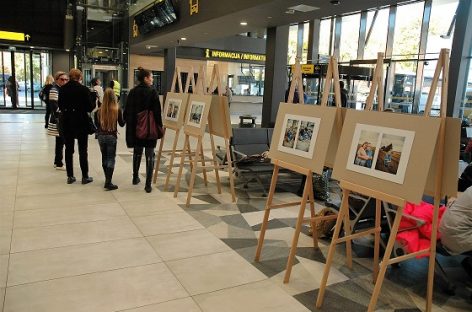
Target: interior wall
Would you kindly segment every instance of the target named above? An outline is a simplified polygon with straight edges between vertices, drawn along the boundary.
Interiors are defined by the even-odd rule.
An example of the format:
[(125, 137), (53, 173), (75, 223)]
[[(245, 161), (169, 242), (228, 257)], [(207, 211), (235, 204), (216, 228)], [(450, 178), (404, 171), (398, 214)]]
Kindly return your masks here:
[(53, 52), (52, 53), (52, 74), (53, 74), (59, 71), (63, 71), (68, 73), (69, 71), (73, 66), (70, 61), (70, 57), (69, 53), (65, 52), (55, 51)]
[[(226, 84), (228, 72), (228, 66), (230, 63), (226, 62), (206, 61), (202, 60), (176, 59), (176, 66), (180, 66), (184, 72), (188, 72), (191, 66), (196, 73), (202, 65), (206, 67), (206, 81), (205, 86), (209, 87), (211, 75), (215, 62), (219, 64), (222, 83), (224, 87)], [(147, 56), (132, 54), (130, 56), (130, 67), (129, 76), (130, 86), (134, 84), (134, 70), (140, 67), (150, 70), (155, 71), (163, 71), (164, 67), (164, 57)]]

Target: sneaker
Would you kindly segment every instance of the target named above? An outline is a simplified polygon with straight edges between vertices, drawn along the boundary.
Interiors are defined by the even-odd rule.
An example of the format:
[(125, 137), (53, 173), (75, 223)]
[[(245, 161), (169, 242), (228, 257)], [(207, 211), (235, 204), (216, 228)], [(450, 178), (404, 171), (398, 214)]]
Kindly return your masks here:
[(74, 177), (68, 177), (67, 180), (67, 184), (71, 184), (75, 182), (76, 182), (76, 178)]
[(82, 184), (87, 184), (93, 182), (93, 178), (91, 177), (83, 177), (82, 180)]
[(54, 164), (54, 168), (57, 170), (63, 170), (61, 171), (65, 170), (65, 167), (62, 165), (58, 165)]

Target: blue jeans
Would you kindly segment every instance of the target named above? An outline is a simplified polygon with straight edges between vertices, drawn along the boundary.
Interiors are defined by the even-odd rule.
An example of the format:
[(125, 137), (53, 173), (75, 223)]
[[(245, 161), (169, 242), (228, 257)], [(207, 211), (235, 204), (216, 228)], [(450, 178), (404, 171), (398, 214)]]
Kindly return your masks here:
[(102, 166), (105, 167), (110, 168), (114, 168), (115, 166), (116, 149), (117, 143), (117, 139), (115, 136), (111, 135), (98, 135), (98, 140), (102, 156)]

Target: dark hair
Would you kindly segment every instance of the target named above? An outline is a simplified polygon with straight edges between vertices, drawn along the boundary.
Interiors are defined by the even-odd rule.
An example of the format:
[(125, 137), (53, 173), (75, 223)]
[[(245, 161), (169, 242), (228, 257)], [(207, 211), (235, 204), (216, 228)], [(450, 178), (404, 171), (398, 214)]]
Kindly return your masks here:
[(100, 78), (93, 78), (91, 81), (91, 85), (94, 86), (98, 85), (98, 83), (97, 83), (99, 79)]
[(114, 87), (114, 81), (112, 80), (110, 80), (108, 84), (108, 87), (113, 89)]
[(339, 81), (340, 87), (342, 90), (344, 87), (344, 81)]
[(140, 83), (144, 83), (144, 79), (152, 75), (151, 71), (145, 69), (141, 67), (138, 67), (138, 69), (137, 78)]

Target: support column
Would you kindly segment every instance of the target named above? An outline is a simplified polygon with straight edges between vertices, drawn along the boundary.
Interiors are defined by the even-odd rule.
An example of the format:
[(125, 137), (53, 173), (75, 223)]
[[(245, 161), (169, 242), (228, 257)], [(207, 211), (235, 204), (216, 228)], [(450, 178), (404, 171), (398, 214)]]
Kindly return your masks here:
[(448, 92), (447, 105), (447, 116), (458, 117), (460, 116), (460, 107), (463, 103), (466, 90), (466, 83), (468, 78), (468, 74), (470, 62), (470, 58), (472, 46), (472, 5), (470, 0), (460, 0), (458, 8), (456, 12), (456, 19), (452, 46), (450, 59)]
[(334, 37), (334, 44), (333, 55), (338, 61), (340, 58), (340, 46), (341, 42), (342, 22), (342, 17), (340, 16), (336, 16), (335, 20)]
[(287, 87), (287, 63), (288, 43), (289, 25), (274, 27), (267, 29), (266, 52), (266, 59), (264, 85), (264, 90), (262, 114), (262, 127), (270, 127), (274, 125), (279, 105), (280, 102), (284, 101), (285, 91)]
[(301, 59), (302, 58), (303, 48), (304, 30), (304, 23), (300, 23), (298, 24), (297, 35), (297, 54), (296, 56)]
[(164, 95), (164, 99), (165, 99), (167, 92), (171, 89), (172, 81), (175, 69), (176, 63), (176, 47), (172, 48), (164, 49), (164, 70), (162, 80), (162, 94)]
[(308, 63), (312, 63), (314, 64), (318, 63), (319, 50), (320, 32), (320, 25), (321, 21), (320, 19), (316, 19), (309, 22), (309, 26), (308, 47), (308, 53), (307, 57)]

